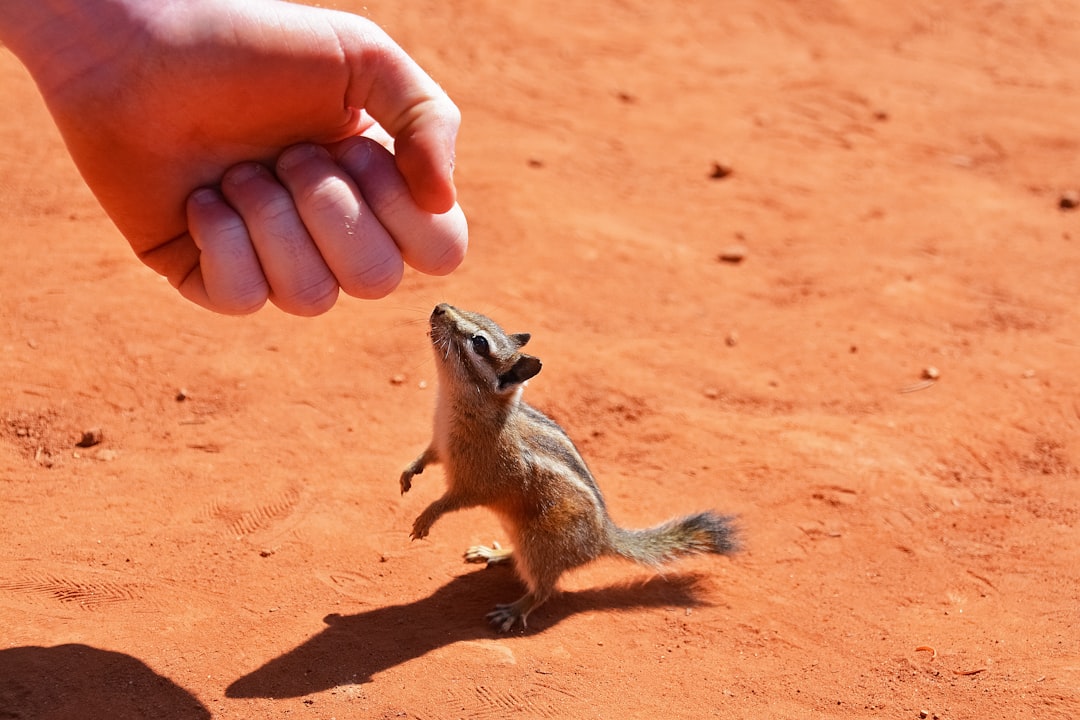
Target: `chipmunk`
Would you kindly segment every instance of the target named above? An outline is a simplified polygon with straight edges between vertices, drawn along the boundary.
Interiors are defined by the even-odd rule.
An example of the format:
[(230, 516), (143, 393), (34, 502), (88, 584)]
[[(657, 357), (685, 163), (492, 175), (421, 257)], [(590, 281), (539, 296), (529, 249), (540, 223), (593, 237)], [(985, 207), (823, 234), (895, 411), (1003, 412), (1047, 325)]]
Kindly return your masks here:
[(520, 399), (524, 385), (542, 369), (539, 358), (519, 352), (531, 338), (528, 333), (507, 334), (487, 316), (454, 308), (446, 303), (437, 305), (430, 317), (430, 335), (438, 371), (438, 393), (432, 443), (399, 476), (402, 495), (410, 490), (413, 478), (434, 462), (444, 463), (448, 488), (443, 496), (429, 505), (414, 521), (411, 539), (425, 538), (438, 518), (451, 511), (478, 506), (490, 507), (500, 518), (516, 549), (476, 546), (465, 551), (466, 561), (493, 564), (511, 560), (528, 593), (515, 602), (497, 605), (487, 618), (499, 631), (507, 632), (518, 622), (524, 629), (528, 615), (551, 597), (562, 573), (603, 556), (616, 556), (654, 567), (684, 555), (698, 553), (732, 554), (738, 548), (732, 518), (704, 512), (673, 520), (648, 530), (624, 530), (611, 521), (600, 488), (571, 440), (558, 424)]

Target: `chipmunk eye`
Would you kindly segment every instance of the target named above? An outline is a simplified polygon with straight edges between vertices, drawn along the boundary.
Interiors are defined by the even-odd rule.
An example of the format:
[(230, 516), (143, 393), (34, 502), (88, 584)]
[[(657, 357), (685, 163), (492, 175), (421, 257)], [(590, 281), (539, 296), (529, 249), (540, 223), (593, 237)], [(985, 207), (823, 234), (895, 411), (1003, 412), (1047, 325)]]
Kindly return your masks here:
[(490, 351), (489, 344), (486, 338), (481, 335), (475, 335), (471, 337), (472, 348), (478, 355), (486, 357)]

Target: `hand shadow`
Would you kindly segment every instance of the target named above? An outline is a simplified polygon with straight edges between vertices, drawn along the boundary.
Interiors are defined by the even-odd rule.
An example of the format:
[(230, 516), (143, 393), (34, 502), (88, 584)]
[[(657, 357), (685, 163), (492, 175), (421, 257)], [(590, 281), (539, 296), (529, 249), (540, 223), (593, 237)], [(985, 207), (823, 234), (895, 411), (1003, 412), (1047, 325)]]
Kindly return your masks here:
[[(231, 698), (293, 698), (343, 685), (371, 681), (372, 675), (458, 641), (502, 637), (486, 623), (485, 615), (497, 603), (516, 599), (523, 590), (512, 573), (495, 568), (468, 573), (453, 579), (430, 596), (412, 603), (385, 607), (353, 615), (332, 614), (323, 619), (327, 627), (301, 645), (230, 684), (225, 695)], [(541, 632), (574, 613), (597, 609), (622, 610), (635, 608), (702, 605), (698, 590), (700, 575), (655, 576), (643, 582), (558, 594), (529, 617), (528, 633)]]
[(148, 717), (172, 720), (210, 720), (210, 712), (190, 693), (131, 656), (79, 644), (69, 644), (52, 647), (23, 646), (0, 650), (0, 718), (33, 718), (37, 720), (143, 720)]

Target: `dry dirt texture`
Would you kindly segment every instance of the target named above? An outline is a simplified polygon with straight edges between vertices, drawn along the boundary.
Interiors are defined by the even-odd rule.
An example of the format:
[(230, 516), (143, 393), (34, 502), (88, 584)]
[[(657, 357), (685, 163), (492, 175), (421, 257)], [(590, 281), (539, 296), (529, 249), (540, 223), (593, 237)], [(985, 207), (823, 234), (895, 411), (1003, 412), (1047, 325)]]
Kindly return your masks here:
[[(0, 681), (0, 717), (35, 718), (651, 718), (1080, 717), (1080, 548), (1080, 211), (1059, 208), (1061, 194), (1080, 185), (1080, 15), (1076, 3), (792, 1), (556, 3), (484, 0), (395, 3), (379, 0), (351, 6), (378, 20), (445, 86), (464, 111), (457, 172), (473, 244), (461, 271), (442, 279), (409, 274), (400, 291), (381, 303), (343, 299), (329, 315), (306, 321), (269, 309), (246, 319), (221, 318), (189, 305), (136, 260), (81, 183), (23, 69), (0, 53), (0, 247)], [(436, 468), (400, 498), (397, 475), (429, 439), (435, 377), (423, 320), (439, 300), (488, 313), (513, 331), (530, 331), (544, 366), (526, 396), (561, 422), (582, 447), (619, 522), (636, 527), (705, 507), (739, 514), (747, 546), (739, 557), (688, 561), (662, 575), (610, 561), (573, 573), (522, 634), (496, 635), (483, 613), (520, 592), (511, 572), (462, 565), (464, 547), (501, 538), (498, 522), (482, 509), (444, 518), (425, 541), (409, 542), (411, 521), (442, 489)], [(75, 447), (89, 428), (101, 428), (100, 445)]]

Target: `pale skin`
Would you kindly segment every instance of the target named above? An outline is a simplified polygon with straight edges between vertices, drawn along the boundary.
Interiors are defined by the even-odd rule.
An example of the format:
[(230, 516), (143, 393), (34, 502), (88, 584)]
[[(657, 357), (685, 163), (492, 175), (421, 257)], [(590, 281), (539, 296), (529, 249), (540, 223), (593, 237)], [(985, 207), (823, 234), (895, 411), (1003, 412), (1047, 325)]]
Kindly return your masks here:
[(375, 24), (356, 15), (269, 0), (3, 0), (0, 4), (0, 39), (31, 73), (85, 181), (140, 259), (167, 279), (186, 299), (225, 315), (252, 313), (269, 301), (286, 312), (306, 316), (328, 311), (342, 292), (361, 298), (381, 298), (398, 286), (406, 264), (428, 274), (448, 274), (464, 259), (468, 227), (457, 200), (452, 176), (459, 112), (441, 88)]

